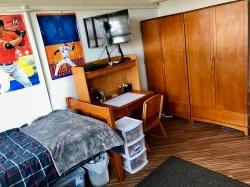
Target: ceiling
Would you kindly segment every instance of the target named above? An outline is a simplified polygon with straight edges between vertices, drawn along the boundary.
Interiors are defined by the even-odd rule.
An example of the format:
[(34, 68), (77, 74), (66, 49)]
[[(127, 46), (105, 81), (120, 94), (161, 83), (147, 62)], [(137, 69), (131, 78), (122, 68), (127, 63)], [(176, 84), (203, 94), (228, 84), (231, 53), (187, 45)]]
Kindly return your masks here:
[(54, 4), (78, 4), (85, 5), (83, 4), (92, 5), (132, 5), (151, 5), (160, 0), (70, 0), (72, 1), (66, 0), (26, 0), (0, 0), (0, 3), (5, 4), (9, 4), (7, 5), (14, 4)]

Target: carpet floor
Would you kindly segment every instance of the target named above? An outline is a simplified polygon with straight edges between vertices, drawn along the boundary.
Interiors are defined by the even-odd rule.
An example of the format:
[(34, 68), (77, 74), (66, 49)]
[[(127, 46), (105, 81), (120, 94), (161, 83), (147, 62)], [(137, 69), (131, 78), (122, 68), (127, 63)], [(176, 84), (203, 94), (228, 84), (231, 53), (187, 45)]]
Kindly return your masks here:
[(173, 156), (171, 156), (162, 164), (141, 181), (136, 187), (246, 187), (250, 185), (248, 185), (241, 182), (205, 168), (192, 163)]

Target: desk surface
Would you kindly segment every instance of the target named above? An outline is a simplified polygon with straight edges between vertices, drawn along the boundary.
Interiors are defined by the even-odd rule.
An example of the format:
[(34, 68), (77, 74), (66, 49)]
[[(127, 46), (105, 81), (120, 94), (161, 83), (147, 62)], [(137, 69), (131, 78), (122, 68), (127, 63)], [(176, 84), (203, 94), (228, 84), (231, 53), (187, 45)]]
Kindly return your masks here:
[(145, 96), (145, 94), (143, 93), (138, 93), (128, 92), (126, 93), (125, 93), (110, 99), (103, 102), (104, 104), (117, 107), (121, 107), (132, 102), (137, 100)]
[(141, 97), (138, 97), (138, 98), (121, 106), (113, 106), (108, 104), (102, 103), (101, 105), (110, 107), (111, 108), (115, 111), (113, 112), (121, 112), (121, 110), (124, 115), (125, 115), (134, 110), (138, 108), (141, 108), (143, 104), (144, 101), (152, 96), (153, 96), (153, 92), (151, 91), (140, 91), (134, 90), (130, 93), (145, 94)]

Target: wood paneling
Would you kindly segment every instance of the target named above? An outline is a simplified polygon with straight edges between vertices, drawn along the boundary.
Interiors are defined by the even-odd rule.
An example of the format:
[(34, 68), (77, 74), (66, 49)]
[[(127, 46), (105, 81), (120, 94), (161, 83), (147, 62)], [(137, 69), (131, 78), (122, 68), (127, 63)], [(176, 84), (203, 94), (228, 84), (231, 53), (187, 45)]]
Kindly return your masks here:
[(241, 127), (245, 126), (245, 119), (246, 113), (245, 115), (241, 113), (229, 111), (223, 110), (216, 110), (212, 108), (208, 108), (196, 107), (194, 105), (193, 110), (193, 117), (197, 117), (196, 116), (203, 119), (209, 119), (207, 120), (217, 121), (221, 123), (228, 123), (234, 125), (241, 126)]
[[(162, 40), (163, 50), (163, 54), (165, 65), (165, 72), (167, 95), (166, 102), (168, 107), (166, 108), (169, 112), (179, 116), (182, 116), (186, 118), (190, 118), (190, 108), (188, 90), (188, 83), (187, 72), (186, 59), (185, 38), (184, 31), (183, 14), (178, 15), (170, 16), (160, 19), (160, 28)], [(181, 108), (180, 106), (184, 107), (182, 110), (177, 110)], [(170, 102), (174, 107), (170, 107)]]
[(216, 46), (215, 51), (216, 73), (216, 80), (217, 86), (216, 91), (216, 108), (221, 110), (225, 110), (243, 113), (247, 113), (247, 80), (246, 76), (247, 70), (247, 59), (246, 46), (247, 40), (246, 36), (247, 20), (247, 13), (245, 7), (247, 7), (247, 3), (243, 1), (241, 1), (230, 4), (215, 7), (216, 19)]
[(143, 41), (144, 51), (146, 70), (147, 75), (148, 89), (151, 90), (161, 93), (167, 94), (166, 90), (166, 86), (164, 71), (164, 62), (163, 58), (162, 45), (160, 32), (159, 27), (159, 21), (157, 20), (149, 20), (151, 21), (141, 22), (141, 26)]
[(126, 173), (126, 177), (124, 183), (117, 183), (112, 171), (111, 173), (111, 180), (108, 186), (119, 187), (131, 187), (137, 184), (146, 176), (162, 163), (170, 156), (175, 156), (194, 163), (227, 176), (241, 181), (250, 185), (250, 151), (246, 148), (250, 147), (250, 143), (249, 138), (243, 136), (241, 132), (227, 128), (205, 123), (196, 123), (191, 125), (186, 121), (178, 119), (171, 119), (163, 122), (164, 125), (168, 134), (168, 138), (167, 140), (156, 137), (150, 136), (147, 138), (147, 142), (150, 148), (150, 152), (147, 153), (149, 162), (141, 171), (133, 175)]
[(187, 45), (186, 43), (187, 49), (188, 68), (189, 80), (189, 85), (191, 105), (194, 106), (206, 107), (210, 108), (215, 106), (215, 96), (214, 73), (213, 48), (213, 8), (208, 8), (201, 10), (190, 12), (184, 14), (185, 22), (185, 29), (186, 37)]

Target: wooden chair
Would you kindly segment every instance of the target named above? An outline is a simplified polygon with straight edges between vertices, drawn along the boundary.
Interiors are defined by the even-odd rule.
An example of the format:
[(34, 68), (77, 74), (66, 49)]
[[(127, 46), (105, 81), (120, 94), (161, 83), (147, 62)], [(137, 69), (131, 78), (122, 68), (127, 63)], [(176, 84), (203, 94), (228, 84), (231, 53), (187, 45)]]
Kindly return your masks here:
[(158, 95), (153, 96), (145, 101), (143, 104), (143, 110), (142, 117), (144, 129), (144, 133), (146, 134), (147, 133), (152, 129), (158, 126), (160, 127), (162, 133), (164, 138), (167, 138), (167, 134), (165, 130), (163, 125), (160, 120), (162, 115), (162, 111), (164, 96), (160, 94), (156, 94)]

